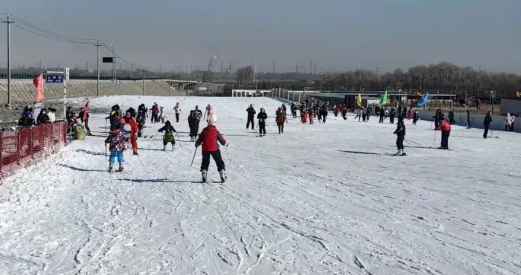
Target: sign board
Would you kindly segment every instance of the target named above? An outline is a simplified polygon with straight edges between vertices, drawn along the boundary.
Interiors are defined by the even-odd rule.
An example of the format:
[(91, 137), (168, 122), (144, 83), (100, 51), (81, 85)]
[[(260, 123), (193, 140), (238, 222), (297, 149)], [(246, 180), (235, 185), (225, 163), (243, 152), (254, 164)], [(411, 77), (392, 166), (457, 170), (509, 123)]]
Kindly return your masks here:
[(63, 73), (46, 73), (45, 79), (45, 83), (63, 83), (64, 79), (64, 77)]
[(112, 57), (102, 57), (102, 63), (114, 63), (114, 58)]

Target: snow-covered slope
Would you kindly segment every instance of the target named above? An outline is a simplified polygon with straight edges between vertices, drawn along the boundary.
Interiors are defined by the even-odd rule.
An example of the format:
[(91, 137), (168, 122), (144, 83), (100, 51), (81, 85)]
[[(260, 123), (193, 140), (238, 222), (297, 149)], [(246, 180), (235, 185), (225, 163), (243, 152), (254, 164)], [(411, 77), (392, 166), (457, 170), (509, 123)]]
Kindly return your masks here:
[[(201, 98), (108, 97), (91, 100), (91, 106), (109, 107), (117, 103), (124, 108), (157, 102), (164, 107), (173, 122), (173, 107), (178, 101), (183, 111), (181, 122), (173, 124), (180, 133), (177, 148), (172, 152), (162, 152), (162, 136), (138, 140), (140, 156), (127, 155), (126, 172), (108, 174), (104, 145), (105, 115), (92, 115), (90, 123), (94, 136), (71, 144), (60, 153), (7, 179), (0, 188), (0, 274), (324, 274), (521, 274), (520, 172), (518, 168), (520, 147), (518, 134), (493, 132), (497, 138), (483, 140), (481, 131), (454, 127), (448, 144), (454, 151), (432, 149), (428, 146), (439, 146), (440, 136), (430, 129), (431, 122), (420, 122), (414, 127), (407, 121), (407, 138), (416, 144), (406, 144), (407, 157), (395, 157), (384, 154), (395, 152), (394, 126), (388, 123), (378, 124), (374, 117), (367, 123), (334, 119), (331, 113), (326, 124), (303, 125), (290, 118), (283, 135), (278, 135), (272, 116), (280, 102), (265, 98)], [(223, 153), (229, 176), (229, 183), (199, 184), (200, 151), (196, 155), (194, 165), (189, 169), (195, 147), (188, 140), (187, 113), (197, 104), (202, 110), (209, 102), (216, 110), (219, 128), (232, 145)], [(266, 108), (269, 117), (266, 137), (257, 137), (252, 130), (245, 131), (246, 109), (249, 104)], [(161, 125), (149, 123), (144, 135), (153, 136)], [(219, 178), (213, 160), (208, 174), (212, 181)]]

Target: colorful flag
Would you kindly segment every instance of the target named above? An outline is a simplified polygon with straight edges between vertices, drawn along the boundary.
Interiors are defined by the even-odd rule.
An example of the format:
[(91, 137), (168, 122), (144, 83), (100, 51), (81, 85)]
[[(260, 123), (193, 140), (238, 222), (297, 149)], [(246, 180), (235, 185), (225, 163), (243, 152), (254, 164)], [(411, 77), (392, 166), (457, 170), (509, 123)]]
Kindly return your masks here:
[(388, 95), (386, 90), (385, 92), (381, 97), (379, 104), (382, 105), (386, 104), (387, 103), (387, 99)]
[(33, 83), (36, 89), (36, 100), (34, 101), (38, 102), (38, 103), (43, 101), (44, 99), (44, 94), (43, 79), (43, 75), (41, 72), (33, 81)]
[(357, 102), (356, 102), (359, 107), (362, 106), (362, 98), (360, 92), (357, 98)]
[(85, 103), (84, 111), (82, 119), (84, 122), (87, 118), (87, 117), (89, 106), (89, 101), (87, 101), (86, 105)]
[(421, 98), (420, 102), (418, 102), (417, 106), (423, 106), (427, 104), (428, 102), (428, 93), (426, 93), (422, 99)]

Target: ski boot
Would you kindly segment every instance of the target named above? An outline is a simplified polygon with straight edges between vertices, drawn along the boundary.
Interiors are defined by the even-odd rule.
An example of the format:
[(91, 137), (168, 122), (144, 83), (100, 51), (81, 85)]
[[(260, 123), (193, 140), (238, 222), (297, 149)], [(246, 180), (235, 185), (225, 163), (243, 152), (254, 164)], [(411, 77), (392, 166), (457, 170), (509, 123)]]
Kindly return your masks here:
[(138, 155), (137, 149), (134, 149), (133, 151), (133, 155), (137, 155), (136, 156)]
[(207, 181), (207, 172), (206, 170), (202, 170), (201, 173), (202, 179), (202, 183), (206, 183)]
[(108, 172), (111, 173), (113, 172), (113, 163), (109, 163), (109, 167)]
[(224, 169), (220, 171), (220, 176), (222, 183), (225, 183), (227, 179), (227, 177), (225, 173), (225, 170)]
[(117, 171), (118, 172), (123, 172), (124, 170), (122, 163), (119, 163), (119, 167)]

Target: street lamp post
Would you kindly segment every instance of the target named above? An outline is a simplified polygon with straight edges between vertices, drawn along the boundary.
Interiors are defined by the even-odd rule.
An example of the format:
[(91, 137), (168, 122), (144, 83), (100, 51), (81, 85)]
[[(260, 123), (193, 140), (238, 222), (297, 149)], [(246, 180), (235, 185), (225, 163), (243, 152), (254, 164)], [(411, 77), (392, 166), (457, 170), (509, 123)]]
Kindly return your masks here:
[(494, 110), (493, 97), (493, 93), (495, 92), (491, 91), (490, 92), (490, 102), (492, 115), (494, 115)]

